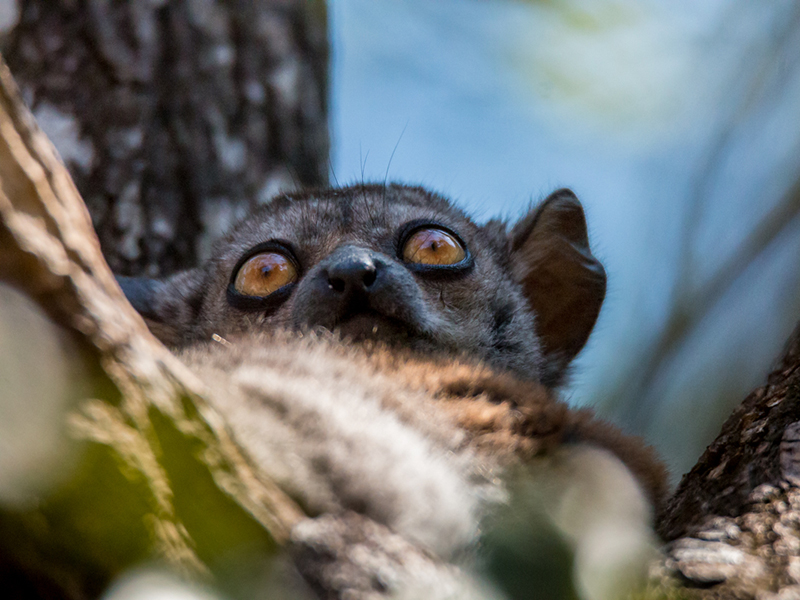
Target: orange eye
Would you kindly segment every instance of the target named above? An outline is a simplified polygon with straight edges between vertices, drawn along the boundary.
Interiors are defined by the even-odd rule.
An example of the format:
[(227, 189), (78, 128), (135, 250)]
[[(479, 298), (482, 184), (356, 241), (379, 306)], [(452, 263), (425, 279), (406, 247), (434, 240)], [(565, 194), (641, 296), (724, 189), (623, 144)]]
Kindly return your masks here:
[(235, 290), (241, 294), (247, 296), (266, 297), (284, 286), (297, 280), (297, 271), (291, 260), (284, 255), (276, 252), (264, 252), (253, 256), (242, 265), (236, 275), (234, 283)]
[(455, 265), (466, 258), (466, 251), (459, 241), (452, 235), (440, 229), (426, 228), (417, 231), (407, 239), (403, 247), (402, 254), (403, 260), (408, 263), (431, 265)]

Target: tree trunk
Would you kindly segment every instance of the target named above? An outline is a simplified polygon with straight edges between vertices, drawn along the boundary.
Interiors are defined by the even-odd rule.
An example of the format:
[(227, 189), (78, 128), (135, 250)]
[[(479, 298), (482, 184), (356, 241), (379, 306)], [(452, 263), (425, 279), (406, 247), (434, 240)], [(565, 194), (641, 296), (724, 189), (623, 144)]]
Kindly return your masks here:
[(800, 597), (800, 439), (800, 329), (799, 325), (788, 342), (783, 358), (768, 378), (767, 384), (751, 393), (725, 423), (719, 436), (707, 449), (693, 469), (685, 475), (659, 522), (660, 534), (671, 542), (667, 547), (664, 572), (682, 582), (693, 597), (705, 599), (727, 598), (768, 600), (773, 598), (783, 600)]
[[(2, 463), (0, 470), (0, 588), (6, 598), (88, 599), (98, 597), (113, 577), (139, 563), (156, 560), (179, 572), (201, 577), (243, 543), (265, 559), (274, 556), (277, 545), (286, 542), (291, 528), (305, 517), (299, 507), (241, 454), (218, 415), (205, 404), (203, 386), (149, 332), (144, 322), (126, 301), (102, 255), (87, 210), (57, 154), (22, 103), (5, 64), (0, 64), (0, 366), (6, 366), (21, 356), (31, 360), (0, 372)], [(40, 452), (40, 440), (64, 436), (63, 442)], [(40, 380), (54, 379), (53, 385), (43, 390)], [(27, 429), (27, 436), (14, 435), (19, 428)]]
[(38, 122), (57, 147), (89, 208), (104, 253), (115, 274), (156, 276), (191, 266), (209, 255), (211, 242), (250, 209), (279, 191), (302, 186), (322, 186), (328, 182), (327, 75), (328, 56), (324, 0), (130, 0), (122, 3), (109, 0), (19, 0), (18, 22), (4, 36), (2, 51)]

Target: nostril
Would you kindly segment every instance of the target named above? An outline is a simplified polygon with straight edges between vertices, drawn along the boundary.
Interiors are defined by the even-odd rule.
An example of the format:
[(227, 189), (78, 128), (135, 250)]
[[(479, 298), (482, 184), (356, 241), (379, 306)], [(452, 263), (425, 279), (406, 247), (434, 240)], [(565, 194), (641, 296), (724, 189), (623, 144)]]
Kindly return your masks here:
[(365, 271), (362, 280), (365, 287), (371, 287), (375, 283), (377, 275), (377, 271), (374, 266)]
[(345, 281), (343, 279), (336, 277), (329, 277), (328, 280), (329, 285), (335, 292), (341, 293), (345, 291), (346, 285)]

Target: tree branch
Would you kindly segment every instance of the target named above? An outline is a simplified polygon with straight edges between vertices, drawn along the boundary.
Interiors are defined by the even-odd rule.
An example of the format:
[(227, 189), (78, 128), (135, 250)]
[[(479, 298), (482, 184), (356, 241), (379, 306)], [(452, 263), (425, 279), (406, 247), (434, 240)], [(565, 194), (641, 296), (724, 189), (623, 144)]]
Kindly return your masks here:
[[(216, 520), (243, 524), (267, 548), (287, 541), (291, 527), (305, 517), (299, 507), (262, 473), (256, 472), (231, 439), (222, 421), (202, 397), (206, 392), (196, 378), (150, 334), (142, 318), (129, 306), (104, 260), (85, 207), (65, 167), (25, 106), (5, 64), (0, 64), (0, 277), (32, 297), (55, 322), (68, 326), (89, 372), (100, 372), (102, 381), (91, 385), (97, 399), (83, 399), (69, 417), (73, 437), (79, 441), (81, 458), (67, 484), (35, 505), (0, 511), (0, 557), (13, 563), (34, 583), (49, 575), (54, 561), (62, 571), (79, 570), (95, 574), (82, 584), (88, 589), (145, 557), (133, 551), (112, 559), (97, 557), (88, 569), (85, 557), (65, 551), (61, 538), (78, 531), (89, 536), (80, 542), (95, 545), (106, 536), (113, 538), (127, 524), (118, 522), (96, 523), (89, 533), (73, 526), (93, 510), (107, 510), (121, 518), (136, 516), (149, 526), (132, 534), (131, 547), (145, 547), (145, 555), (160, 556), (179, 570), (197, 573), (207, 570), (203, 560), (226, 549), (202, 547), (198, 527), (187, 522), (181, 507), (189, 496), (193, 502), (214, 504)], [(176, 470), (164, 457), (163, 447), (173, 447), (171, 454), (207, 473), (212, 483), (201, 491), (174, 486)], [(114, 501), (114, 490), (133, 501), (131, 506), (104, 505)], [(35, 559), (17, 549), (27, 539), (38, 552)], [(37, 518), (49, 521), (51, 529), (44, 535), (34, 527)], [(77, 597), (62, 589), (62, 597)], [(92, 492), (100, 485), (102, 496)]]

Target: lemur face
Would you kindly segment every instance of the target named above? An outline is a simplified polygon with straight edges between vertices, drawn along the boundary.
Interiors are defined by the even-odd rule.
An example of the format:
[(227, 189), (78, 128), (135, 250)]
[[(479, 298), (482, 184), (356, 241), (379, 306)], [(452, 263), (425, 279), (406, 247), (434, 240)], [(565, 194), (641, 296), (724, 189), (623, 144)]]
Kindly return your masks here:
[(120, 279), (127, 296), (165, 342), (180, 346), (219, 335), (278, 329), (309, 330), (325, 328), (355, 342), (371, 340), (427, 352), (463, 353), (550, 385), (558, 384), (569, 361), (582, 347), (594, 323), (605, 292), (605, 276), (601, 264), (590, 254), (582, 208), (570, 191), (558, 191), (519, 222), (509, 234), (504, 224), (494, 220), (480, 227), (444, 199), (419, 187), (361, 186), (281, 196), (249, 215), (216, 245), (212, 259), (199, 268), (161, 280)]

